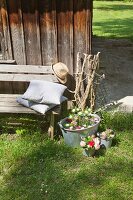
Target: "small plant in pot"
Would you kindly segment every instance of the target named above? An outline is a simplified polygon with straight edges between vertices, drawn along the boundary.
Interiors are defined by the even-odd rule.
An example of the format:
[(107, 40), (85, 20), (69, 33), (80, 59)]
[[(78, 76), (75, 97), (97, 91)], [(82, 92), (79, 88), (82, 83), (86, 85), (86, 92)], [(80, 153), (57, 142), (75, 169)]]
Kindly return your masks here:
[(97, 133), (97, 134), (101, 140), (101, 146), (103, 146), (107, 149), (111, 147), (112, 144), (112, 140), (115, 136), (115, 134), (113, 130), (111, 129), (106, 129), (106, 130), (100, 133)]
[(95, 135), (91, 135), (93, 136), (87, 136), (83, 138), (81, 138), (80, 146), (83, 148), (83, 155), (90, 157), (88, 156), (94, 156), (96, 150), (100, 149), (100, 140), (97, 136), (96, 138)]

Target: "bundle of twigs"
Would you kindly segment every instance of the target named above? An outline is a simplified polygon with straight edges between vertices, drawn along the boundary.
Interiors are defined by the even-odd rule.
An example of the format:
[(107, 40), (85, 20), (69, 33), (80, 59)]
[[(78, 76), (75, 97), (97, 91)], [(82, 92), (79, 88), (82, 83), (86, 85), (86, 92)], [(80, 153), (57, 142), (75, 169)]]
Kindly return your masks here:
[(90, 106), (92, 110), (94, 108), (95, 100), (94, 80), (96, 73), (96, 71), (99, 67), (99, 56), (100, 52), (98, 52), (97, 55), (92, 55), (84, 54), (84, 57), (82, 62), (81, 64), (81, 59), (80, 55), (82, 54), (78, 53), (77, 56), (77, 70), (75, 74), (75, 78), (76, 84), (75, 91), (73, 91), (74, 95), (74, 102), (76, 103), (76, 107), (77, 106), (83, 110), (85, 109), (87, 102), (88, 98), (90, 102)]

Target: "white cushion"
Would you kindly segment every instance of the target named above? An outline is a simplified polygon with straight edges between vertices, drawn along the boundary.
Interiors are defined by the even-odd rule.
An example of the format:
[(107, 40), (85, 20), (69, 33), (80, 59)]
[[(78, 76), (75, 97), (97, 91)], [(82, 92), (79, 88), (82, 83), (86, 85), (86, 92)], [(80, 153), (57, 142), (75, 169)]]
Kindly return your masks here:
[[(36, 103), (22, 98), (22, 96), (18, 97), (16, 98), (18, 99), (16, 99), (18, 103), (22, 104), (24, 106), (34, 110), (42, 114), (44, 114), (49, 110), (56, 106), (55, 104), (47, 104), (49, 105), (44, 104)], [(61, 98), (61, 102), (63, 102), (63, 101), (67, 100), (67, 98), (63, 96)]]
[(36, 80), (32, 80), (28, 88), (24, 94), (22, 96), (23, 99), (25, 99), (39, 103), (50, 104), (54, 104), (59, 105), (61, 102), (61, 98), (64, 92), (67, 87), (61, 84), (51, 82), (47, 81)]

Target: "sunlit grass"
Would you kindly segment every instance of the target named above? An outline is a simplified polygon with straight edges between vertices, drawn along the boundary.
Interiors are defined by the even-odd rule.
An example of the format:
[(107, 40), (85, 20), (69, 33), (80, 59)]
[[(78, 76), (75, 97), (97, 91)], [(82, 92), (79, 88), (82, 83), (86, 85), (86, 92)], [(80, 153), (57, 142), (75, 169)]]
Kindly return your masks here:
[(133, 2), (112, 1), (111, 1), (94, 1), (93, 20), (93, 34), (97, 36), (109, 38), (128, 38), (133, 40)]
[[(24, 131), (18, 131), (17, 134), (1, 134), (0, 139), (0, 200), (46, 200), (76, 200), (87, 200), (91, 199), (94, 200), (104, 200), (108, 199), (117, 200), (123, 200), (132, 199), (133, 193), (132, 189), (133, 159), (133, 131), (128, 128), (128, 121), (131, 122), (131, 116), (125, 116), (120, 115), (115, 116), (114, 120), (121, 121), (121, 123), (116, 123), (115, 127), (115, 121), (112, 121), (112, 116), (108, 117), (107, 113), (104, 117), (106, 124), (113, 127), (116, 133), (116, 137), (113, 142), (113, 146), (107, 151), (101, 151), (93, 158), (87, 158), (82, 155), (82, 149), (75, 149), (68, 147), (64, 144), (62, 139), (58, 141), (51, 141), (46, 134), (41, 133), (37, 127), (36, 131), (27, 129), (26, 133), (26, 126)], [(127, 121), (125, 126), (121, 130), (121, 126), (125, 119)]]

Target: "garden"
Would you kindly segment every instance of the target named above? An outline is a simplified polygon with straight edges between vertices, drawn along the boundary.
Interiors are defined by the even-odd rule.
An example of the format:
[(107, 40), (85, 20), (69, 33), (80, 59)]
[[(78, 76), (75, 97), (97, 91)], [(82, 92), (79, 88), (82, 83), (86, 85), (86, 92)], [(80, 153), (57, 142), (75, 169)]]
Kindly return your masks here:
[[(69, 141), (65, 142), (63, 137), (53, 140), (48, 137), (46, 131), (48, 124), (48, 120), (41, 122), (39, 117), (26, 117), (22, 119), (16, 115), (16, 119), (24, 125), (19, 127), (19, 122), (15, 128), (8, 123), (9, 116), (1, 116), (0, 129), (0, 200), (31, 200), (35, 199), (42, 200), (80, 200), (78, 199), (87, 200), (91, 199), (94, 200), (128, 200), (132, 199), (133, 195), (132, 187), (133, 183), (132, 179), (133, 173), (133, 113), (123, 113), (112, 111), (108, 112), (102, 108), (92, 113), (92, 109), (88, 108), (83, 109), (74, 107), (65, 119), (59, 125), (62, 131), (73, 133), (78, 130), (81, 131), (81, 137), (76, 139), (78, 144), (78, 149), (70, 145)], [(131, 23), (133, 2), (121, 1), (94, 1), (94, 22), (93, 33), (95, 37), (114, 38), (125, 38), (132, 41), (132, 28)], [(90, 136), (84, 137), (84, 130), (95, 126), (97, 134), (96, 136), (92, 130)], [(105, 141), (109, 137), (112, 142), (108, 148), (101, 140)], [(89, 157), (84, 151), (87, 149), (96, 149)], [(119, 19), (119, 24), (114, 25), (114, 16)], [(107, 10), (110, 15), (105, 15)], [(3, 125), (5, 123), (11, 126)]]
[(16, 199), (24, 199), (22, 200), (36, 199), (40, 200), (45, 199), (53, 200), (58, 199), (64, 200), (65, 199), (102, 199), (100, 200), (109, 199), (132, 199), (133, 193), (132, 189), (133, 151), (132, 145), (133, 137), (133, 114), (127, 114), (103, 113), (106, 125), (114, 130), (116, 134), (115, 138), (113, 140), (112, 147), (107, 150), (101, 149), (96, 153), (94, 157), (87, 157), (82, 155), (82, 148), (73, 148), (65, 145), (63, 139), (58, 141), (52, 141), (43, 133), (41, 133), (39, 123), (38, 121), (38, 127), (35, 120), (31, 119), (32, 126), (22, 129), (16, 130), (16, 134), (7, 134), (6, 132), (0, 136), (0, 185), (1, 183), (0, 192), (0, 198), (5, 200)]

